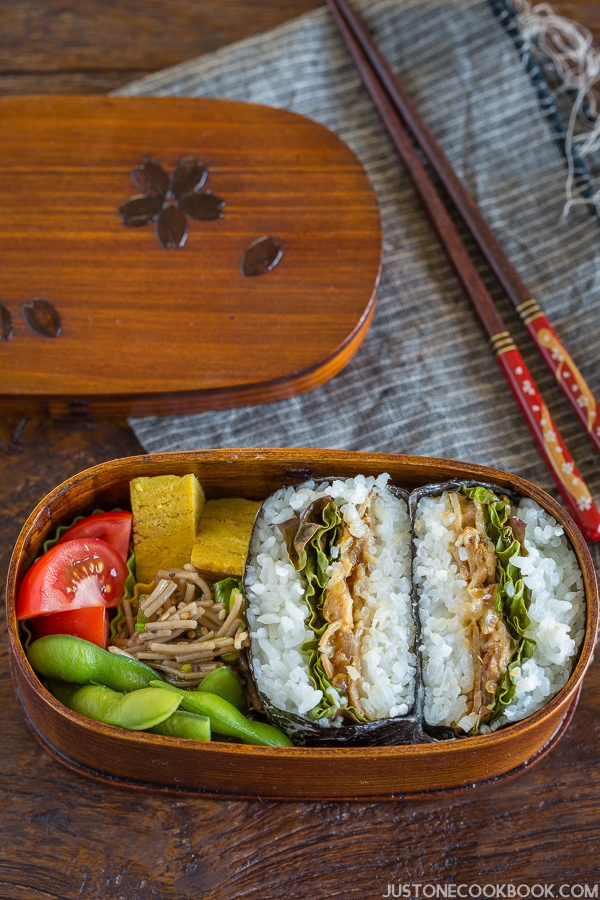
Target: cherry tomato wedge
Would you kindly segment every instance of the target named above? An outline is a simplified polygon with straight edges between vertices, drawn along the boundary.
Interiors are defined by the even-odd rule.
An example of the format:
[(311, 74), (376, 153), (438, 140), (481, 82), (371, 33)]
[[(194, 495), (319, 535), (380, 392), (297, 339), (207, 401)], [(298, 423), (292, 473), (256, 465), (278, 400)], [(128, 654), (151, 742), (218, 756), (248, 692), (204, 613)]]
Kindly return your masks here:
[(117, 551), (103, 540), (96, 538), (85, 539), (72, 540), (57, 544), (36, 561), (26, 574), (21, 585), (17, 601), (17, 618), (24, 619), (45, 614), (93, 606), (116, 607), (123, 594), (128, 571), (125, 561)]
[(30, 619), (28, 623), (34, 639), (53, 634), (64, 634), (76, 636), (96, 644), (102, 648), (107, 650), (109, 633), (109, 612), (106, 607), (95, 606), (36, 616)]
[(119, 511), (115, 512), (107, 512), (93, 513), (71, 526), (56, 543), (62, 543), (68, 540), (95, 538), (99, 538), (105, 541), (117, 550), (124, 560), (128, 559), (130, 545), (132, 525), (132, 512)]

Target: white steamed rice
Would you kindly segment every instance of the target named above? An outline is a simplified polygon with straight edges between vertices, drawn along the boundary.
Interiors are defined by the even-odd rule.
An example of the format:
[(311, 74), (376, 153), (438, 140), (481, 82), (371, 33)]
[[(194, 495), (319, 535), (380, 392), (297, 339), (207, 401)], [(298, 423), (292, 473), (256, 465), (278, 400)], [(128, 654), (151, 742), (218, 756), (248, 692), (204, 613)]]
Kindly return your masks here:
[(413, 705), (415, 669), (414, 628), (411, 606), (410, 563), (410, 525), (407, 504), (386, 489), (390, 476), (359, 477), (333, 480), (325, 485), (311, 482), (301, 486), (281, 489), (265, 502), (257, 519), (246, 572), (247, 614), (250, 630), (254, 675), (258, 687), (275, 707), (305, 716), (320, 703), (323, 694), (310, 683), (307, 670), (308, 655), (300, 648), (315, 635), (306, 627), (307, 607), (303, 599), (304, 589), (302, 577), (289, 562), (284, 541), (276, 525), (300, 513), (316, 498), (329, 495), (336, 501), (352, 533), (359, 537), (362, 523), (355, 507), (364, 501), (372, 489), (376, 493), (375, 561), (368, 570), (369, 599), (364, 609), (365, 629), (362, 640), (362, 665), (360, 690), (365, 708), (373, 719), (405, 715)]
[[(526, 522), (525, 545), (528, 552), (526, 556), (514, 556), (511, 562), (521, 570), (525, 582), (531, 591), (531, 604), (528, 611), (531, 623), (529, 636), (535, 641), (534, 655), (524, 662), (516, 675), (516, 695), (501, 717), (494, 722), (493, 728), (525, 718), (540, 708), (566, 684), (583, 638), (585, 625), (585, 602), (581, 572), (574, 553), (560, 525), (544, 510), (531, 500), (523, 498), (514, 513)], [(450, 549), (454, 536), (448, 520), (452, 514), (446, 496), (421, 498), (415, 520), (415, 552), (413, 575), (417, 591), (421, 629), (426, 721), (431, 724), (456, 724), (467, 732), (475, 724), (476, 714), (466, 715), (466, 695), (472, 683), (472, 669), (469, 643), (459, 617), (465, 581), (459, 577)]]

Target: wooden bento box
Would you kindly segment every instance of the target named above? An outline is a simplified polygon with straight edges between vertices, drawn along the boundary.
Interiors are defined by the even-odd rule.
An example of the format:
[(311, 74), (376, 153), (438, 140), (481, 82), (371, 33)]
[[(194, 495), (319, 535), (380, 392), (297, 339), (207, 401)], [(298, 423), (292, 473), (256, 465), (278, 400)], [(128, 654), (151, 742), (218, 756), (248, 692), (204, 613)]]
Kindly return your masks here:
[[(104, 781), (137, 787), (198, 792), (210, 796), (319, 800), (377, 800), (424, 797), (492, 783), (527, 767), (544, 755), (562, 735), (576, 707), (582, 680), (593, 656), (598, 620), (598, 590), (590, 554), (582, 536), (565, 511), (551, 497), (528, 481), (495, 469), (446, 460), (384, 454), (305, 449), (222, 449), (158, 454), (114, 460), (86, 470), (54, 489), (34, 509), (20, 533), (10, 564), (7, 586), (7, 614), (11, 670), (15, 690), (32, 733), (59, 762), (82, 774)], [(235, 495), (260, 500), (285, 484), (299, 483), (311, 477), (377, 475), (388, 472), (394, 484), (408, 489), (458, 478), (489, 482), (535, 500), (562, 524), (581, 567), (587, 608), (585, 634), (579, 655), (567, 684), (548, 704), (528, 718), (489, 734), (424, 744), (360, 747), (267, 747), (217, 742), (206, 743), (131, 731), (97, 723), (67, 709), (44, 688), (26, 660), (14, 604), (22, 577), (57, 527), (93, 510), (129, 506), (129, 479), (141, 475), (196, 473), (209, 498)]]

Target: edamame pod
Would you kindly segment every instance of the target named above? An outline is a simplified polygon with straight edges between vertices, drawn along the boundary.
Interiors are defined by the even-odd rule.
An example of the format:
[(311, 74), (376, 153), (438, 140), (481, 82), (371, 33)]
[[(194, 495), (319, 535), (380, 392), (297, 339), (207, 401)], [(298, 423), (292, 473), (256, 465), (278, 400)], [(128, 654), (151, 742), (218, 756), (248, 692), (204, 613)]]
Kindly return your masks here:
[(152, 687), (156, 689), (163, 688), (177, 693), (181, 698), (181, 709), (207, 716), (210, 720), (211, 731), (217, 734), (233, 737), (244, 743), (256, 745), (281, 746), (293, 746), (289, 738), (278, 729), (266, 723), (261, 723), (248, 719), (232, 704), (221, 697), (206, 691), (187, 691), (161, 682), (151, 682)]
[(217, 695), (228, 701), (243, 713), (247, 713), (247, 705), (245, 693), (241, 682), (239, 678), (233, 670), (226, 666), (222, 666), (207, 674), (197, 687), (197, 691), (209, 692)]
[(117, 692), (103, 685), (86, 685), (77, 687), (50, 682), (50, 688), (53, 694), (70, 709), (98, 722), (138, 731), (153, 728), (171, 716), (180, 705), (181, 699), (170, 691), (160, 688), (144, 688), (125, 693)]
[(151, 680), (157, 680), (161, 678), (155, 670), (136, 659), (107, 651), (88, 641), (66, 634), (46, 635), (33, 642), (26, 653), (32, 667), (36, 673), (42, 676), (76, 684), (100, 684), (117, 691), (127, 692), (147, 687)]
[(210, 741), (211, 735), (210, 719), (206, 716), (202, 716), (185, 710), (177, 709), (172, 715), (149, 730), (155, 733), (173, 737), (186, 738), (203, 741)]

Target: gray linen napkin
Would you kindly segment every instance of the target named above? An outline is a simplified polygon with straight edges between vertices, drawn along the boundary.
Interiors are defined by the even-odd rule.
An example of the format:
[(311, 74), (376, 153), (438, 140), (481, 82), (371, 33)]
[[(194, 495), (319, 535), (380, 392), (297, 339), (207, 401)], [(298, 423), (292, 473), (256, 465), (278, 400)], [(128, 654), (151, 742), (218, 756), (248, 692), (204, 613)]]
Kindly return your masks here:
[[(350, 364), (329, 383), (301, 397), (261, 406), (187, 416), (134, 418), (130, 423), (143, 446), (149, 451), (244, 446), (334, 447), (438, 456), (491, 465), (527, 477), (557, 496), (553, 484), (480, 330), (356, 73), (327, 10), (321, 8), (268, 33), (154, 75), (128, 86), (120, 94), (225, 97), (284, 107), (320, 121), (340, 135), (360, 157), (379, 196), (384, 228), (384, 265), (375, 320), (366, 341)], [(556, 131), (557, 119), (534, 64), (520, 55), (514, 21), (501, 4), (469, 0), (355, 0), (372, 33), (413, 96), (425, 118), (537, 300), (551, 320), (596, 395), (600, 394), (600, 373), (596, 365), (600, 343), (600, 225), (589, 207), (576, 206), (564, 217), (566, 162)], [(589, 487), (600, 503), (600, 468), (595, 451), (522, 329), (514, 312), (492, 284), (502, 312)]]

